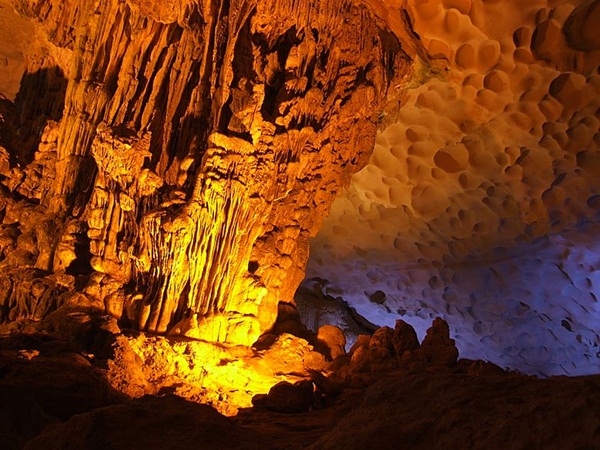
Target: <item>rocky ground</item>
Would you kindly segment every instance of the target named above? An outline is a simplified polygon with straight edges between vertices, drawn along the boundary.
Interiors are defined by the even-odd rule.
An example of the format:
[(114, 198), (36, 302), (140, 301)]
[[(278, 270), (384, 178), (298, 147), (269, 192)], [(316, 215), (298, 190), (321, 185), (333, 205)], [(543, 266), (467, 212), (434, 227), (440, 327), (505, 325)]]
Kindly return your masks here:
[[(372, 448), (442, 449), (591, 449), (600, 448), (600, 376), (538, 378), (507, 372), (489, 363), (459, 359), (445, 321), (435, 320), (424, 341), (419, 343), (411, 327), (399, 321), (395, 329), (381, 328), (372, 336), (361, 336), (348, 355), (340, 354), (321, 371), (313, 370), (298, 383), (281, 382), (266, 395), (256, 395), (253, 400), (255, 407), (240, 409), (235, 416), (225, 417), (209, 405), (196, 403), (180, 396), (190, 379), (181, 375), (176, 385), (146, 377), (147, 392), (124, 389), (115, 373), (129, 370), (128, 379), (140, 379), (139, 357), (132, 354), (129, 369), (114, 363), (126, 338), (133, 348), (137, 338), (113, 329), (112, 352), (107, 351), (108, 334), (79, 327), (79, 334), (21, 333), (4, 336), (0, 341), (0, 449), (121, 449), (125, 448), (182, 449), (354, 449)], [(321, 332), (323, 353), (335, 354), (335, 331)]]

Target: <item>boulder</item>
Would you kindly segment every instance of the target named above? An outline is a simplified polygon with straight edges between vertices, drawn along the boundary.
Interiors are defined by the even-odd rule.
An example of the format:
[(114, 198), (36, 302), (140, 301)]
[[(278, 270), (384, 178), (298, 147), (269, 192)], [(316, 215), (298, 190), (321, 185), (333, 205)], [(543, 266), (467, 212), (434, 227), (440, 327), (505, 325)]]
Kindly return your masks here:
[(366, 334), (361, 334), (352, 345), (349, 351), (349, 353), (351, 356), (355, 353), (358, 348), (363, 347), (368, 347), (371, 339), (371, 336)]
[(359, 347), (353, 354), (351, 360), (351, 370), (358, 373), (366, 373), (394, 370), (397, 366), (396, 362), (388, 348), (377, 346), (379, 347)]
[(420, 347), (417, 335), (413, 327), (402, 320), (397, 320), (395, 326), (392, 338), (392, 344), (396, 354), (400, 358), (406, 350), (414, 350)]
[(332, 325), (322, 325), (317, 332), (317, 341), (324, 349), (327, 353), (326, 356), (329, 356), (332, 360), (338, 357), (346, 354), (345, 350), (346, 340), (344, 333), (339, 327)]
[(394, 352), (394, 347), (392, 342), (394, 334), (394, 330), (388, 327), (380, 327), (373, 335), (369, 343), (369, 348), (382, 348), (388, 350), (392, 355)]
[(458, 351), (455, 345), (455, 341), (449, 337), (449, 328), (447, 322), (440, 318), (436, 318), (433, 322), (432, 327), (427, 330), (426, 336), (421, 345), (421, 350), (425, 356), (429, 365), (438, 367), (442, 366), (451, 367), (455, 366), (458, 358)]
[(292, 384), (284, 380), (278, 383), (270, 389), (268, 394), (259, 394), (253, 397), (252, 402), (254, 406), (264, 408), (273, 411), (292, 414), (297, 413), (307, 412), (311, 410), (313, 402), (313, 394), (314, 386), (312, 382), (308, 380), (302, 380)]

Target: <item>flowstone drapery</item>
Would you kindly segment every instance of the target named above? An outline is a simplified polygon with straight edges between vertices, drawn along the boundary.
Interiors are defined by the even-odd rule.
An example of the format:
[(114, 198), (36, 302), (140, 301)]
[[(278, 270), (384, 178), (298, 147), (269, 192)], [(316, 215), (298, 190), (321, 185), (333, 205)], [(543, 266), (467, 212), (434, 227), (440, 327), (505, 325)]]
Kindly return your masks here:
[[(378, 2), (344, 1), (181, 1), (161, 2), (110, 0), (102, 2), (37, 0), (12, 2), (18, 12), (42, 25), (47, 40), (38, 46), (46, 51), (30, 61), (15, 106), (21, 117), (16, 133), (41, 134), (41, 143), (30, 143), (7, 156), (3, 195), (5, 218), (3, 320), (38, 319), (62, 304), (77, 305), (84, 299), (119, 318), (123, 323), (146, 331), (181, 334), (216, 341), (249, 344), (274, 323), (278, 301), (290, 301), (304, 274), (309, 236), (315, 234), (336, 193), (367, 160), (374, 144), (378, 115), (390, 98), (399, 97), (418, 52), (399, 9), (391, 14)], [(24, 280), (39, 285), (38, 292), (19, 288)], [(23, 107), (38, 103), (37, 111)]]

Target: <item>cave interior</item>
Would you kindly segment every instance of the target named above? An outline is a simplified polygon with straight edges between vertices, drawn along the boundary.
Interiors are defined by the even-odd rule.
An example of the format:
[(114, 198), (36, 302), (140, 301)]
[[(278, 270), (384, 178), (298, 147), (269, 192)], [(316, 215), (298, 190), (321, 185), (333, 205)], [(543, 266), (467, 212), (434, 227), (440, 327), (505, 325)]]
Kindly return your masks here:
[(0, 0), (0, 448), (316, 448), (600, 448), (600, 145), (600, 0), (279, 0)]

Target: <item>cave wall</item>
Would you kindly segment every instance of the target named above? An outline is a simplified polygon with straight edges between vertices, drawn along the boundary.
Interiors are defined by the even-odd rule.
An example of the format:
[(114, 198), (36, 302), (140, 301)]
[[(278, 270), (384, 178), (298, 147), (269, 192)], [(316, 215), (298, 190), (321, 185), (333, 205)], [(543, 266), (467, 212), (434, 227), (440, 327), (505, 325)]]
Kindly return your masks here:
[(407, 7), (414, 29), (432, 56), (448, 63), (448, 70), (409, 90), (406, 99), (385, 111), (373, 154), (367, 166), (352, 178), (351, 186), (336, 201), (318, 236), (312, 242), (305, 286), (342, 299), (375, 325), (391, 325), (399, 317), (414, 325), (422, 336), (432, 317), (441, 316), (448, 320), (462, 356), (487, 359), (504, 366), (535, 374), (580, 374), (600, 371), (600, 249), (597, 242), (600, 201), (600, 43), (597, 30), (600, 8), (599, 1), (508, 1), (446, 0), (442, 1), (409, 1)]
[(14, 105), (3, 105), (5, 150), (2, 154), (2, 187), (1, 321), (12, 324), (41, 319), (60, 306), (97, 308), (118, 317), (124, 325), (152, 332), (180, 334), (216, 341), (249, 344), (274, 323), (278, 301), (290, 301), (304, 274), (309, 237), (315, 234), (336, 193), (366, 161), (373, 147), (379, 112), (389, 99), (401, 96), (401, 86), (411, 80), (411, 65), (420, 50), (399, 10), (389, 15), (380, 1), (172, 1), (107, 0), (102, 2), (47, 0), (14, 1), (9, 5), (36, 30), (31, 43), (21, 41), (25, 70)]

